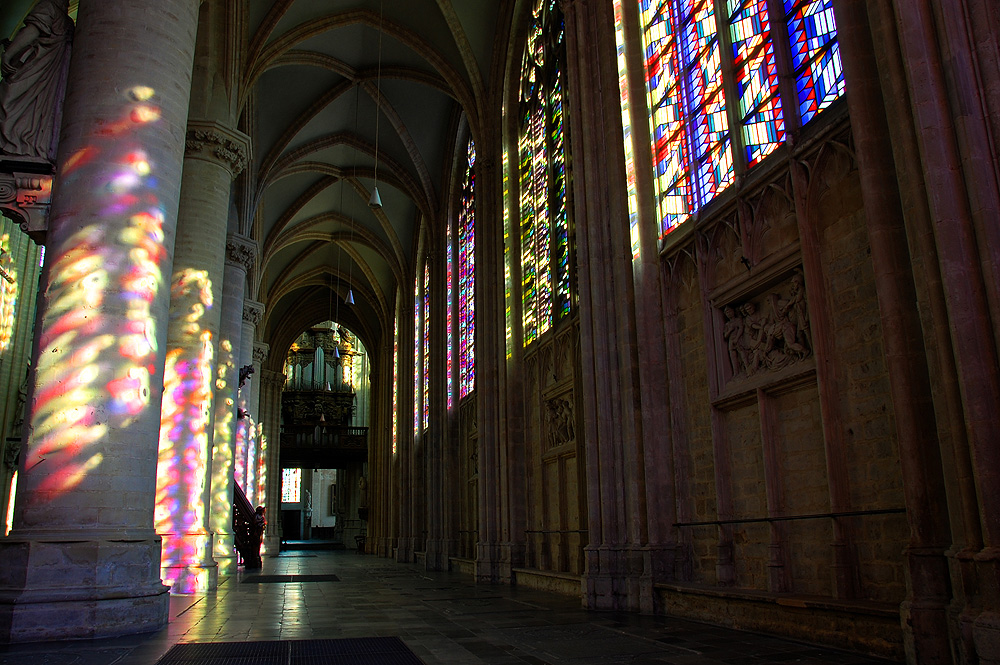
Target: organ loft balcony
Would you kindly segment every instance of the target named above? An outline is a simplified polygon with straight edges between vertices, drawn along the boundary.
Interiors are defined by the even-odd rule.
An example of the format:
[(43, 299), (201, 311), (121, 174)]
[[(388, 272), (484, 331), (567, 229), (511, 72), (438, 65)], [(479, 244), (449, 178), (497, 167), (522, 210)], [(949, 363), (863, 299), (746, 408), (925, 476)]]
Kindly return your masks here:
[(280, 462), (282, 468), (346, 468), (355, 463), (367, 461), (368, 435), (365, 409), (358, 409), (359, 396), (366, 403), (367, 385), (367, 365), (365, 352), (351, 332), (330, 322), (326, 322), (303, 333), (290, 348), (285, 365), (286, 383), (282, 393), (281, 412), (282, 424)]

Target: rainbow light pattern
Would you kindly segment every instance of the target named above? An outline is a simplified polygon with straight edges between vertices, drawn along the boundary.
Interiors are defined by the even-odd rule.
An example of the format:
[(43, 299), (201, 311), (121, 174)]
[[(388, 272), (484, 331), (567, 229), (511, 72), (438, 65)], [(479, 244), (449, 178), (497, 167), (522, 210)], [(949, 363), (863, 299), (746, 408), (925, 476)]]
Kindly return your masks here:
[(505, 145), (502, 152), (503, 214), (504, 252), (505, 326), (505, 343), (506, 359), (511, 359), (513, 354), (513, 320), (512, 309), (514, 293), (512, 271), (511, 271), (513, 251), (511, 245), (512, 233), (511, 229), (510, 190), (510, 163), (508, 150)]
[[(726, 17), (717, 17), (713, 0), (638, 0), (640, 15), (656, 203), (661, 239), (735, 181), (733, 143), (737, 141), (749, 168), (776, 150), (786, 139), (786, 112), (797, 103), (802, 125), (845, 93), (831, 0), (784, 0), (785, 20), (788, 29), (798, 100), (781, 100), (778, 67), (767, 0), (725, 0)], [(619, 69), (629, 195), (635, 179), (629, 169), (633, 153), (628, 70), (624, 48), (628, 26), (624, 25), (621, 0), (614, 1), (619, 52)], [(723, 80), (731, 70), (737, 99), (736, 110), (727, 109)], [(718, 38), (720, 19), (732, 46), (730, 62), (723, 67), (724, 54)], [(741, 123), (738, 139), (728, 130), (732, 115)], [(632, 217), (634, 256), (636, 252), (635, 221)]]
[(423, 391), (423, 400), (422, 407), (423, 413), (422, 426), (425, 430), (429, 427), (430, 407), (430, 347), (430, 278), (429, 265), (425, 262), (424, 268), (423, 289), (423, 369), (422, 377)]
[[(230, 388), (231, 382), (235, 375), (235, 362), (231, 340), (222, 340), (219, 345), (219, 355), (216, 370), (215, 389), (216, 393), (212, 458), (212, 469), (211, 488), (212, 493), (210, 523), (214, 534), (231, 534), (232, 506), (231, 489), (234, 467), (233, 435), (234, 405), (233, 392)], [(220, 562), (232, 560), (231, 543), (227, 538), (219, 537), (215, 539), (214, 552)], [(228, 574), (231, 570), (224, 570), (220, 567), (219, 574)]]
[(421, 389), (422, 381), (420, 353), (421, 349), (421, 321), (422, 305), (420, 288), (421, 283), (419, 274), (415, 280), (414, 291), (414, 390), (413, 398), (414, 418), (414, 435), (419, 434), (421, 422), (421, 399), (422, 393)]
[(246, 493), (247, 492), (246, 481), (246, 460), (248, 433), (248, 422), (247, 417), (236, 421), (234, 451), (234, 475), (236, 484)]
[(298, 503), (301, 499), (301, 489), (302, 469), (296, 468), (286, 468), (282, 470), (282, 503)]
[(206, 272), (188, 269), (175, 273), (171, 287), (171, 324), (180, 327), (181, 335), (176, 341), (178, 346), (168, 351), (165, 362), (154, 521), (157, 533), (162, 537), (163, 580), (174, 592), (187, 593), (203, 590), (208, 577), (199, 569), (207, 557), (206, 547), (211, 540), (207, 527), (205, 498), (208, 480), (209, 459), (208, 440), (214, 396), (214, 348), (210, 331), (202, 329), (201, 322), (207, 309), (212, 307), (212, 284)]
[(98, 219), (59, 243), (48, 243), (49, 276), (46, 291), (47, 304), (39, 325), (39, 350), (31, 415), (32, 433), (24, 453), (29, 464), (45, 459), (46, 474), (33, 489), (37, 496), (58, 495), (76, 487), (104, 461), (99, 447), (110, 431), (122, 437), (150, 405), (152, 380), (157, 372), (156, 320), (150, 311), (163, 283), (161, 264), (167, 257), (163, 234), (164, 212), (157, 194), (158, 182), (142, 143), (143, 128), (160, 120), (160, 110), (152, 101), (155, 91), (143, 85), (124, 91), (121, 117), (105, 126), (91, 144), (70, 156), (62, 166), (61, 183), (83, 180), (101, 184), (75, 213), (79, 219)]
[(19, 471), (15, 470), (12, 477), (9, 492), (7, 511), (5, 523), (5, 527), (4, 536), (9, 535), (12, 529), (14, 512), (15, 500), (17, 484), (18, 472)]
[(570, 310), (569, 277), (569, 235), (566, 205), (565, 142), (563, 127), (563, 82), (562, 65), (564, 46), (563, 21), (555, 0), (537, 0), (532, 13), (532, 22), (522, 62), (518, 148), (519, 158), (522, 322), (524, 346), (529, 345), (553, 325), (555, 318), (567, 315)]
[(398, 448), (398, 387), (399, 371), (398, 367), (399, 357), (399, 317), (397, 308), (397, 313), (394, 319), (393, 358), (392, 369), (393, 367), (392, 392), (392, 455), (396, 455)]
[[(475, 387), (475, 167), (476, 155), (474, 141), (470, 140), (467, 147), (467, 165), (461, 193), (461, 207), (458, 219), (458, 289), (459, 347), (458, 346), (459, 368), (460, 399), (470, 394)], [(452, 277), (449, 273), (449, 285)]]
[(246, 430), (247, 438), (246, 477), (245, 482), (246, 488), (245, 493), (251, 505), (259, 505), (256, 495), (257, 485), (256, 481), (258, 453), (257, 446), (257, 425), (253, 417), (247, 414), (246, 419), (248, 421)]
[(258, 453), (257, 462), (257, 488), (255, 501), (257, 505), (266, 505), (267, 497), (267, 463), (268, 441), (264, 431), (264, 423), (258, 423), (257, 428)]

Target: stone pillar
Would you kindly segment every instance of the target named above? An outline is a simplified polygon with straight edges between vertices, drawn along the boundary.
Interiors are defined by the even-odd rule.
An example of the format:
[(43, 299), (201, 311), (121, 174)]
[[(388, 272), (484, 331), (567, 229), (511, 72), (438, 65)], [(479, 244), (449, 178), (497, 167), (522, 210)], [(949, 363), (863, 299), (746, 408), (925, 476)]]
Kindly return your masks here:
[(160, 435), (157, 499), (156, 527), (163, 539), (161, 575), (174, 592), (187, 593), (216, 588), (218, 569), (212, 557), (213, 537), (211, 480), (213, 455), (216, 354), (219, 336), (226, 249), (226, 235), (232, 180), (245, 167), (249, 138), (221, 124), (208, 121), (189, 121), (175, 252)]
[(248, 406), (254, 426), (253, 436), (251, 438), (251, 447), (248, 452), (247, 495), (253, 505), (258, 505), (262, 503), (261, 490), (262, 484), (266, 482), (266, 476), (262, 476), (265, 470), (267, 440), (262, 436), (264, 416), (262, 412), (262, 385), (263, 381), (262, 370), (267, 360), (269, 345), (256, 341), (253, 346), (253, 358), (254, 376), (256, 380), (252, 382)]
[(261, 388), (260, 403), (260, 424), (267, 443), (265, 452), (266, 490), (263, 497), (258, 497), (258, 503), (266, 506), (267, 523), (262, 554), (276, 556), (280, 549), (281, 492), (280, 437), (280, 420), (281, 398), (285, 377), (283, 373), (262, 368), (259, 383)]
[(221, 317), (216, 374), (215, 412), (212, 465), (212, 478), (211, 525), (214, 533), (213, 554), (220, 575), (232, 574), (236, 566), (235, 544), (232, 532), (232, 520), (237, 392), (239, 378), (237, 360), (242, 332), (242, 316), (246, 276), (255, 259), (257, 248), (256, 243), (242, 236), (230, 234), (227, 241), (221, 308)]
[[(236, 424), (236, 440), (234, 458), (235, 480), (246, 494), (248, 489), (246, 484), (248, 468), (247, 458), (248, 452), (248, 437), (251, 420), (250, 406), (253, 387), (260, 378), (251, 374), (239, 388), (237, 401), (239, 414), (244, 416)], [(253, 349), (256, 327), (263, 319), (264, 307), (262, 303), (244, 299), (242, 318), (242, 327), (237, 366), (238, 372), (248, 367), (253, 368)]]
[(167, 589), (159, 580), (160, 540), (153, 528), (157, 439), (169, 296), (165, 278), (171, 271), (191, 77), (199, 3), (192, 0), (137, 0), (126, 3), (87, 3), (80, 12), (66, 98), (56, 186), (53, 196), (29, 402), (31, 425), (22, 456), (13, 533), (0, 546), (0, 640), (19, 641), (98, 637), (152, 631), (167, 623)]

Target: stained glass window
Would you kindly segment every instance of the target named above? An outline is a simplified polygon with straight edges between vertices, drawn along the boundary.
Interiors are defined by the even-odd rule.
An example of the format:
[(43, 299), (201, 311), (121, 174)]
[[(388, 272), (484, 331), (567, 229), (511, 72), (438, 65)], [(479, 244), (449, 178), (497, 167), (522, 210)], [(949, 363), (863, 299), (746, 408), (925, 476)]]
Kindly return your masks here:
[(520, 232), (521, 297), (524, 344), (528, 345), (551, 327), (556, 319), (570, 312), (569, 273), (569, 235), (566, 202), (565, 141), (563, 126), (563, 71), (564, 31), (562, 17), (555, 0), (536, 0), (522, 63), (519, 104), (518, 171)]
[[(777, 4), (766, 0), (637, 0), (642, 46), (656, 206), (661, 238), (734, 182), (737, 171), (754, 166), (786, 141), (788, 114), (798, 110), (795, 125), (805, 124), (845, 92), (831, 0), (783, 0), (784, 16), (772, 17), (768, 10)], [(627, 167), (632, 161), (635, 128), (630, 117), (631, 104), (628, 82), (627, 26), (621, 0), (613, 0), (619, 53), (618, 59)], [(798, 100), (783, 99), (778, 76), (783, 66), (795, 77)], [(775, 40), (788, 40), (792, 63), (778, 62)], [(726, 100), (727, 84), (737, 99)], [(729, 130), (732, 123), (738, 123), (739, 131), (734, 134)], [(628, 186), (634, 190), (634, 177), (630, 172)], [(736, 149), (742, 152), (740, 160), (734, 159)]]
[(283, 468), (282, 471), (282, 503), (298, 503), (301, 499), (301, 485), (302, 469)]
[(422, 425), (425, 430), (429, 426), (430, 404), (429, 396), (430, 392), (430, 329), (430, 276), (429, 267), (425, 262), (423, 281), (423, 371), (422, 375), (423, 381), (423, 416)]
[(466, 150), (467, 166), (461, 192), (461, 208), (458, 219), (458, 279), (459, 361), (460, 399), (466, 396), (475, 388), (475, 167), (476, 155), (474, 142), (470, 139)]
[(454, 273), (454, 259), (453, 254), (454, 248), (452, 227), (448, 224), (446, 235), (446, 280), (447, 286), (446, 331), (447, 344), (446, 361), (447, 405), (448, 411), (452, 409), (454, 401), (453, 371), (454, 357), (454, 332), (453, 327), (454, 291), (453, 285)]

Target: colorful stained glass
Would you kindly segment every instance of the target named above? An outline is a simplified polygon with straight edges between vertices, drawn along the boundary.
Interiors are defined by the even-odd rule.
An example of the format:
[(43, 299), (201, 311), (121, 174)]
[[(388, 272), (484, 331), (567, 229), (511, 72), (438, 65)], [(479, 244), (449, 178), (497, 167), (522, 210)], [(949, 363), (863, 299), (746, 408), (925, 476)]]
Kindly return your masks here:
[(452, 228), (449, 224), (446, 233), (446, 289), (447, 293), (446, 322), (446, 338), (447, 342), (446, 359), (446, 392), (447, 410), (452, 410), (454, 397), (453, 382), (454, 334), (453, 328), (454, 290), (453, 286), (454, 270), (454, 260), (453, 253), (454, 249)]
[(795, 73), (799, 108), (803, 125), (821, 111), (846, 92), (836, 35), (837, 29), (831, 0), (785, 0), (784, 4), (787, 20), (792, 58), (792, 65)]
[(619, 77), (619, 88), (622, 113), (623, 139), (625, 151), (626, 185), (629, 218), (630, 238), (633, 260), (637, 260), (640, 255), (638, 223), (638, 201), (635, 157), (632, 142), (631, 111), (629, 85), (625, 52), (625, 38), (622, 0), (614, 0), (614, 17), (617, 53), (617, 62)]
[[(803, 125), (844, 93), (844, 83), (831, 0), (783, 0), (785, 15), (774, 20), (787, 22), (798, 100), (781, 100), (777, 56), (772, 40), (772, 21), (768, 11), (771, 0), (727, 0), (719, 5), (725, 16), (715, 16), (715, 0), (637, 0), (643, 51), (643, 70), (645, 77), (656, 202), (661, 238), (736, 180), (733, 150), (742, 150), (749, 168), (778, 148), (786, 139), (786, 113), (797, 104)], [(614, 0), (625, 149), (631, 215), (634, 177), (630, 167), (633, 153), (628, 77), (631, 70), (624, 47), (631, 27), (624, 22), (621, 0)], [(723, 76), (732, 76), (729, 90), (736, 90), (735, 108), (727, 108)], [(717, 36), (718, 29), (725, 29), (725, 49)], [(731, 132), (731, 120), (739, 120), (739, 133)]]
[(302, 469), (283, 468), (282, 471), (282, 483), (281, 487), (282, 497), (281, 499), (282, 503), (297, 503), (301, 501), (301, 489)]
[(461, 207), (458, 219), (458, 307), (459, 329), (459, 369), (460, 399), (468, 395), (475, 388), (475, 165), (476, 155), (474, 142), (470, 139), (467, 148), (467, 167), (463, 181)]
[(643, 23), (643, 37), (654, 171), (661, 236), (667, 233), (733, 182), (734, 173), (729, 125), (722, 82), (721, 51), (715, 24), (714, 3), (710, 0), (687, 2), (641, 0), (640, 7)]
[(729, 0), (730, 15), (730, 33), (732, 41), (744, 146), (748, 166), (752, 166), (762, 158), (775, 150), (784, 140), (784, 121), (778, 86), (778, 73), (766, 0)]
[(561, 66), (564, 40), (562, 20), (555, 2), (538, 0), (534, 7), (531, 26), (522, 64), (520, 105), (519, 164), (521, 267), (521, 290), (523, 341), (526, 346), (548, 331), (556, 317), (567, 315), (570, 309), (569, 272), (569, 237), (566, 205), (565, 144), (563, 125), (563, 87)]

